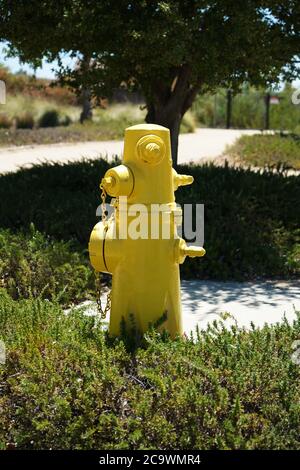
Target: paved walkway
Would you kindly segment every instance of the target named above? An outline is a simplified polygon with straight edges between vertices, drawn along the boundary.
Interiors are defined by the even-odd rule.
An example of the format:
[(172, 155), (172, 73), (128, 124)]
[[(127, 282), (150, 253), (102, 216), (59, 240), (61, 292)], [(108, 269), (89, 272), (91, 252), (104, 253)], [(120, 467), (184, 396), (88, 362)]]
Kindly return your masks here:
[[(123, 141), (100, 141), (98, 142), (65, 143), (42, 145), (32, 145), (0, 148), (0, 173), (15, 171), (20, 167), (33, 165), (43, 161), (64, 162), (81, 160), (83, 158), (89, 158), (98, 159), (99, 155), (106, 156), (110, 159), (115, 155), (121, 155), (123, 148)], [(251, 130), (239, 130), (209, 129), (203, 128), (197, 129), (195, 133), (181, 135), (179, 139), (179, 163), (198, 162), (202, 159), (212, 159), (221, 155), (225, 150), (227, 145), (231, 144), (239, 137), (244, 134), (253, 134), (261, 131)]]
[(239, 282), (219, 282), (209, 281), (191, 280), (189, 281), (182, 281), (182, 300), (184, 329), (187, 334), (191, 331), (195, 331), (197, 324), (200, 328), (206, 328), (208, 324), (217, 319), (221, 319), (220, 315), (225, 312), (231, 315), (223, 322), (227, 325), (235, 324), (235, 320), (239, 327), (244, 327), (249, 328), (252, 321), (256, 327), (262, 327), (265, 323), (272, 324), (282, 321), (284, 316), (290, 321), (296, 318), (295, 309), (300, 311), (300, 281), (276, 282), (271, 281), (254, 283), (250, 282), (241, 283)]
[[(181, 288), (182, 294), (182, 306), (184, 331), (188, 334), (195, 332), (198, 324), (200, 329), (204, 329), (215, 320), (222, 320), (228, 327), (236, 322), (239, 327), (251, 328), (251, 323), (258, 327), (262, 327), (265, 323), (272, 324), (283, 321), (284, 315), (290, 323), (296, 318), (295, 310), (300, 311), (300, 281), (294, 281), (274, 282), (270, 281), (253, 283), (249, 282), (242, 283), (238, 282), (221, 282), (194, 280), (183, 280)], [(95, 302), (85, 302), (83, 305), (88, 315), (95, 315), (97, 311)], [(104, 294), (103, 299), (104, 306), (106, 298)], [(227, 319), (222, 319), (224, 312)]]

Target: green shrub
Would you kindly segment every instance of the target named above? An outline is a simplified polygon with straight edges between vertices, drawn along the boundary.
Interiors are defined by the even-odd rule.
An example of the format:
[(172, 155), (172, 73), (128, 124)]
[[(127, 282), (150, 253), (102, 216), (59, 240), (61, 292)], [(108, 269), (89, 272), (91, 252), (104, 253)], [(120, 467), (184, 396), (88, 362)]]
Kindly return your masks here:
[(204, 203), (205, 209), (205, 246), (207, 253), (202, 260), (191, 259), (182, 264), (182, 272), (185, 277), (191, 277), (240, 280), (261, 277), (280, 277), (300, 276), (300, 238), (298, 200), (300, 199), (300, 176), (285, 176), (284, 174), (267, 171), (260, 173), (238, 168), (206, 166), (187, 166), (180, 166), (180, 172), (193, 175), (195, 180), (192, 186), (180, 188), (177, 192), (177, 202), (182, 203)]
[(195, 132), (196, 126), (195, 118), (191, 112), (187, 112), (184, 116), (181, 123), (180, 130), (181, 133), (191, 133)]
[(69, 126), (72, 122), (72, 118), (71, 120), (70, 116), (66, 115), (62, 115), (60, 118), (59, 123), (62, 126)]
[[(260, 129), (264, 127), (264, 115), (265, 109), (264, 100), (265, 92), (262, 90), (257, 90), (248, 86), (244, 86), (241, 93), (232, 96), (232, 106), (231, 127), (240, 128), (249, 128)], [(199, 95), (193, 104), (192, 111), (196, 119), (202, 126), (209, 127), (215, 127), (226, 128), (227, 100), (227, 90), (223, 89), (218, 89), (215, 94), (211, 94)]]
[(93, 289), (94, 282), (92, 271), (88, 264), (87, 259), (77, 252), (71, 250), (70, 242), (54, 241), (40, 233), (31, 227), (30, 233), (26, 235), (21, 233), (14, 234), (7, 230), (0, 229), (0, 287), (4, 287), (12, 298), (16, 299), (40, 296), (49, 299), (58, 298), (63, 305), (77, 302), (89, 296)]
[(34, 118), (32, 114), (27, 112), (26, 113), (20, 114), (15, 118), (16, 120), (16, 127), (19, 129), (32, 129), (34, 126)]
[(39, 127), (55, 127), (59, 126), (59, 114), (57, 110), (46, 110), (41, 116), (39, 119), (38, 123)]
[[(176, 198), (179, 203), (205, 203), (205, 246), (207, 253), (203, 259), (187, 259), (181, 267), (183, 278), (194, 277), (210, 279), (252, 279), (258, 276), (273, 277), (300, 276), (300, 243), (299, 222), (300, 176), (287, 176), (283, 174), (266, 171), (259, 173), (237, 168), (189, 165), (181, 166), (177, 169), (181, 173), (193, 175), (195, 180), (193, 185), (177, 189)], [(97, 220), (95, 213), (100, 202), (99, 181), (109, 167), (109, 162), (99, 158), (99, 160), (78, 162), (64, 165), (50, 164), (38, 166), (0, 177), (0, 226), (14, 230), (28, 229), (31, 222), (42, 232), (64, 241), (75, 240), (81, 244), (82, 249), (86, 251), (90, 232)], [(26, 194), (26, 198), (20, 198), (20, 194)]]
[(8, 116), (4, 114), (0, 114), (0, 129), (9, 129), (12, 125), (12, 121)]
[(300, 170), (300, 139), (295, 135), (280, 135), (277, 134), (273, 135), (261, 135), (243, 136), (238, 139), (236, 143), (227, 150), (229, 156), (240, 162), (258, 167), (280, 168)]
[(254, 328), (249, 332), (233, 327), (228, 331), (218, 324), (198, 334), (197, 341), (181, 340), (172, 341), (154, 332), (148, 333), (144, 339), (144, 346), (129, 354), (121, 340), (108, 341), (96, 318), (85, 316), (82, 311), (72, 311), (67, 315), (54, 303), (39, 300), (12, 301), (4, 292), (0, 292), (0, 339), (6, 343), (7, 359), (5, 365), (0, 365), (0, 448), (37, 449), (222, 449), (300, 449), (300, 367), (291, 361), (292, 343), (300, 337), (300, 318), (292, 326), (286, 322), (259, 330)]
[[(233, 94), (232, 101), (232, 107), (231, 126), (235, 128), (244, 128), (261, 129), (265, 128), (265, 99), (267, 91), (261, 88), (257, 89), (246, 84), (242, 88), (240, 93)], [(192, 111), (199, 124), (208, 127), (226, 127), (227, 101), (227, 89), (218, 89), (214, 94), (208, 93), (204, 95), (198, 95), (193, 105)], [(287, 130), (296, 132), (295, 128), (300, 121), (300, 107), (292, 103), (292, 95), (295, 90), (290, 84), (286, 83), (284, 88), (279, 92), (273, 93), (280, 98), (279, 104), (270, 106), (270, 113), (269, 117), (270, 125), (270, 129)]]
[(293, 130), (295, 134), (299, 137), (300, 135), (300, 124), (297, 124), (294, 128)]

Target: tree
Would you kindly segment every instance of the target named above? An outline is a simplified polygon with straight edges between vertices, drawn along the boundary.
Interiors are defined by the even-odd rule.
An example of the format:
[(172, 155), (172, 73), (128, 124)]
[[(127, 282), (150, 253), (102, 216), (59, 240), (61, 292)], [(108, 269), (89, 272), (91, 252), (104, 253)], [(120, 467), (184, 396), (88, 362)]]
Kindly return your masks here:
[(299, 0), (207, 0), (134, 0), (130, 1), (120, 0), (63, 0), (59, 2), (51, 0), (0, 0), (0, 39), (8, 41), (11, 47), (11, 54), (19, 55), (22, 60), (32, 62), (37, 65), (44, 55), (49, 60), (58, 59), (65, 50), (75, 56), (91, 57), (92, 65), (84, 76), (61, 65), (59, 74), (62, 81), (78, 89), (83, 79), (94, 96), (109, 96), (114, 88), (124, 84), (130, 89), (140, 88), (143, 92), (148, 110), (146, 120), (166, 126), (171, 130), (172, 157), (176, 164), (179, 127), (182, 117), (191, 106), (197, 94), (213, 90), (220, 85), (234, 91), (245, 81), (255, 85), (266, 85), (279, 79), (280, 73), (292, 77), (297, 67), (296, 57), (299, 52)]
[[(84, 86), (84, 81), (80, 88), (80, 102), (82, 106), (82, 110), (80, 116), (80, 123), (83, 125), (84, 121), (92, 119), (92, 109), (91, 96), (91, 92), (88, 86)], [(78, 62), (76, 71), (87, 76), (91, 61), (90, 57), (86, 56), (82, 58), (83, 59)]]

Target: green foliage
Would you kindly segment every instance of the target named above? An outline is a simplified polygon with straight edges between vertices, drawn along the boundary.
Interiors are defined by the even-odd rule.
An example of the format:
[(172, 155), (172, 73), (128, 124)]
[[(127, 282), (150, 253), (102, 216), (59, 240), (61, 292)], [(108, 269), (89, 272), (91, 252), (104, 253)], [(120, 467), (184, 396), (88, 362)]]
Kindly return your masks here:
[(32, 114), (27, 112), (19, 114), (16, 118), (16, 127), (19, 129), (32, 129), (34, 126), (34, 118)]
[[(172, 158), (177, 161), (177, 140), (179, 125), (182, 117), (191, 106), (197, 93), (204, 93), (221, 87), (231, 87), (236, 91), (245, 81), (257, 86), (266, 86), (273, 82), (278, 82), (282, 76), (292, 78), (297, 76), (299, 46), (297, 36), (299, 29), (298, 3), (293, 0), (274, 0), (270, 2), (234, 2), (230, 0), (198, 1), (120, 1), (105, 0), (93, 3), (80, 0), (73, 2), (61, 2), (53, 8), (53, 0), (44, 0), (42, 10), (38, 0), (12, 2), (8, 0), (0, 0), (0, 39), (8, 41), (11, 54), (21, 56), (23, 60), (39, 65), (44, 56), (51, 60), (58, 59), (60, 65), (59, 76), (61, 81), (79, 92), (84, 87), (97, 97), (109, 96), (121, 84), (129, 89), (141, 89), (145, 98), (148, 112), (147, 121), (164, 125), (170, 128), (172, 135)], [(69, 52), (81, 60), (80, 65), (72, 69), (62, 66), (61, 53)]]
[[(187, 259), (181, 268), (183, 277), (193, 277), (217, 279), (250, 279), (259, 276), (268, 277), (277, 276), (281, 277), (299, 275), (300, 271), (299, 258), (300, 253), (299, 222), (300, 177), (267, 171), (256, 173), (248, 170), (226, 167), (186, 165), (179, 167), (179, 172), (193, 175), (195, 180), (193, 185), (179, 188), (175, 195), (178, 203), (205, 203), (205, 246), (207, 253), (200, 261), (196, 259)], [(62, 165), (56, 164), (48, 164), (22, 170), (14, 174), (1, 175), (0, 180), (0, 199), (1, 227), (14, 230), (29, 229), (31, 221), (41, 231), (57, 239), (66, 241), (75, 240), (86, 250), (91, 229), (97, 221), (95, 214), (96, 209), (100, 203), (99, 181), (110, 165), (106, 160), (100, 159)], [(26, 194), (26, 198), (20, 198), (20, 194)]]
[(93, 288), (93, 275), (85, 256), (73, 250), (71, 244), (63, 241), (54, 241), (40, 233), (31, 226), (30, 233), (26, 235), (21, 233), (14, 234), (7, 230), (0, 229), (0, 287), (4, 287), (10, 296), (15, 299), (34, 297), (40, 297), (52, 300), (58, 298), (62, 305), (78, 302), (84, 298), (88, 298)]
[(300, 197), (300, 176), (287, 176), (283, 173), (276, 173), (266, 170), (260, 173), (238, 168), (206, 166), (186, 166), (180, 166), (180, 172), (193, 175), (195, 180), (192, 186), (178, 189), (176, 198), (179, 203), (205, 203), (205, 246), (207, 253), (200, 263), (197, 259), (187, 260), (182, 267), (182, 272), (184, 276), (224, 279), (241, 279), (254, 278), (258, 276), (267, 277), (275, 276), (280, 277), (300, 274), (300, 257), (299, 206), (297, 202)]
[[(21, 54), (24, 59), (39, 62), (47, 51), (50, 60), (58, 56), (61, 51), (77, 51), (94, 58), (95, 63), (88, 75), (83, 76), (80, 67), (73, 71), (61, 69), (62, 74), (67, 74), (78, 88), (81, 81), (92, 86), (94, 92), (101, 96), (124, 81), (132, 85), (141, 84), (146, 92), (155, 92), (155, 83), (173, 81), (181, 67), (187, 65), (192, 68), (189, 77), (190, 86), (201, 82), (202, 87), (215, 86), (227, 81), (242, 83), (246, 78), (256, 82), (264, 82), (267, 78), (275, 79), (285, 64), (290, 62), (298, 52), (294, 31), (299, 27), (295, 4), (289, 0), (269, 2), (266, 9), (265, 3), (233, 3), (225, 0), (212, 2), (155, 1), (150, 4), (138, 1), (117, 3), (109, 0), (92, 4), (80, 1), (73, 5), (63, 2), (55, 9), (51, 0), (44, 1), (42, 11), (37, 0), (28, 3), (24, 1), (13, 3), (3, 0), (0, 4), (1, 22), (1, 37), (13, 44), (12, 53)], [(222, 47), (222, 54), (217, 53)]]
[(192, 133), (195, 131), (196, 127), (196, 121), (192, 113), (191, 112), (187, 112), (184, 116), (181, 122), (180, 131), (182, 133)]
[(291, 85), (287, 83), (282, 91), (278, 93), (279, 101), (279, 105), (270, 105), (270, 128), (284, 130), (296, 131), (297, 125), (299, 126), (300, 122), (300, 106), (292, 103), (292, 96), (296, 89)]
[[(265, 110), (264, 103), (264, 92), (248, 86), (243, 86), (240, 93), (234, 95), (232, 102), (232, 127), (239, 128), (249, 128), (260, 129), (264, 127), (264, 114)], [(226, 115), (227, 97), (225, 89), (220, 89), (214, 94), (199, 95), (196, 99), (193, 105), (192, 110), (197, 120), (202, 126), (211, 127), (215, 127), (226, 128)]]
[(129, 354), (122, 340), (108, 341), (95, 317), (85, 316), (82, 311), (73, 310), (67, 316), (57, 304), (40, 300), (12, 301), (4, 291), (0, 291), (0, 339), (6, 343), (7, 356), (6, 365), (0, 365), (0, 447), (24, 449), (164, 449), (300, 449), (300, 404), (300, 367), (291, 362), (292, 343), (300, 337), (300, 318), (290, 325), (286, 322), (259, 330), (254, 328), (249, 332), (233, 327), (228, 331), (219, 323), (198, 334), (196, 340), (170, 340), (153, 331), (144, 336), (144, 346)]
[(46, 128), (51, 127), (64, 126), (68, 126), (71, 122), (71, 118), (67, 115), (62, 115), (55, 109), (51, 109), (53, 110), (46, 110), (41, 116), (38, 122), (39, 127)]
[(59, 115), (57, 111), (55, 110), (46, 110), (41, 116), (38, 123), (39, 125), (39, 127), (55, 127), (59, 125)]
[[(32, 100), (30, 108), (28, 100), (21, 96), (17, 96), (12, 99), (10, 99), (6, 108), (7, 116), (16, 115), (19, 111), (25, 107), (31, 110), (37, 121), (42, 119), (41, 126), (45, 121), (45, 125), (55, 125), (59, 127), (45, 127), (36, 128), (30, 131), (21, 129), (0, 130), (0, 146), (15, 145), (38, 144), (45, 144), (61, 142), (75, 142), (120, 139), (124, 137), (124, 129), (134, 124), (140, 123), (145, 117), (145, 112), (133, 105), (112, 105), (105, 109), (94, 109), (93, 122), (85, 122), (83, 125), (78, 123), (79, 117), (79, 108), (68, 106), (58, 106), (48, 115), (50, 102), (43, 100)], [(70, 119), (77, 122), (71, 123)], [(191, 127), (187, 130), (191, 131)]]
[(12, 125), (12, 121), (9, 117), (4, 114), (0, 114), (0, 129), (7, 129), (11, 127)]
[(278, 168), (300, 170), (300, 137), (295, 135), (279, 135), (263, 135), (243, 136), (231, 147), (227, 151), (228, 155), (239, 162), (257, 167), (261, 167)]
[[(266, 90), (260, 88), (256, 89), (247, 85), (243, 85), (238, 93), (233, 96), (232, 103), (232, 128), (238, 128), (263, 129), (265, 126), (265, 104)], [(210, 94), (198, 95), (193, 105), (192, 110), (197, 120), (202, 126), (226, 128), (226, 109), (227, 103), (226, 94), (226, 90), (221, 88), (214, 95)], [(296, 131), (296, 127), (300, 122), (300, 106), (292, 103), (292, 94), (296, 91), (290, 84), (286, 83), (283, 90), (271, 93), (279, 97), (279, 104), (275, 105), (270, 105), (270, 128), (274, 129)]]

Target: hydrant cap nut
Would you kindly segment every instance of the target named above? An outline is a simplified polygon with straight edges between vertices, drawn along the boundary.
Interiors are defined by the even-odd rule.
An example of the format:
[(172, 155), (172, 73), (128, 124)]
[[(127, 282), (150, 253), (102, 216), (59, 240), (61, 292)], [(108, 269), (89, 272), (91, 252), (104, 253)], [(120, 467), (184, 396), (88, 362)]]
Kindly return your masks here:
[(150, 134), (143, 137), (139, 140), (136, 147), (138, 158), (144, 162), (152, 165), (156, 165), (160, 163), (163, 159), (166, 153), (166, 149), (165, 144), (159, 136)]
[(133, 176), (129, 168), (124, 165), (120, 165), (116, 167), (109, 169), (106, 173), (101, 183), (109, 195), (113, 197), (117, 197), (120, 195), (130, 195), (133, 189)]

